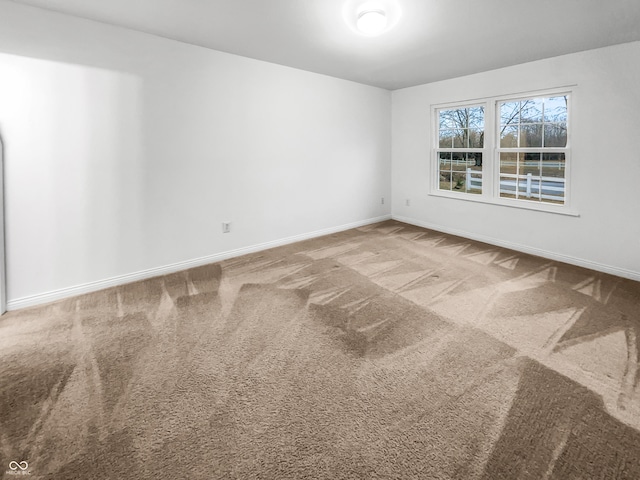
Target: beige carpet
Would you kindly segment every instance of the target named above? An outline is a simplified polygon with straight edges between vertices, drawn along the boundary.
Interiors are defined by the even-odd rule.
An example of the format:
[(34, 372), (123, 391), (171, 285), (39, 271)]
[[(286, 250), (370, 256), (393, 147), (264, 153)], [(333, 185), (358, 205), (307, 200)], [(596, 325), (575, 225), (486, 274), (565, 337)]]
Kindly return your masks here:
[(7, 478), (78, 479), (577, 479), (640, 479), (640, 283), (390, 221), (10, 314), (0, 318), (0, 474)]

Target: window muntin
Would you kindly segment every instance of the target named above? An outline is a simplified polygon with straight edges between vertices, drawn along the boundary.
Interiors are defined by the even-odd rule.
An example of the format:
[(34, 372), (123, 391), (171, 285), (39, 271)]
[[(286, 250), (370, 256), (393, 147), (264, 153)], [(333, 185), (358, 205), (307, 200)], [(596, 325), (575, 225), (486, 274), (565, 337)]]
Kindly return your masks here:
[(437, 174), (439, 179), (438, 189), (442, 190), (478, 194), (482, 194), (482, 165), (485, 131), (485, 106), (464, 106), (464, 107), (441, 109), (437, 110), (438, 122)]
[(544, 203), (565, 204), (566, 180), (567, 134), (568, 110), (568, 95), (518, 99), (498, 102), (497, 112), (499, 116), (498, 145), (497, 151), (499, 167), (499, 197), (504, 198), (533, 201)]

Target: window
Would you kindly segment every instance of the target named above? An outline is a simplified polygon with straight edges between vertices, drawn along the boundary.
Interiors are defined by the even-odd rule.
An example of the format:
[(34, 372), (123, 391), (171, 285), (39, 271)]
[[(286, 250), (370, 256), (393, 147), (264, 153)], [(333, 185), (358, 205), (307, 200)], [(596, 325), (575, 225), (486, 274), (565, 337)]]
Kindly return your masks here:
[(435, 177), (431, 192), (433, 194), (544, 210), (559, 211), (568, 204), (569, 129), (569, 92), (548, 92), (542, 94), (519, 97), (492, 98), (478, 103), (466, 105), (440, 106), (434, 108), (436, 128), (434, 143)]
[(437, 152), (438, 164), (439, 190), (458, 191), (474, 194), (482, 194), (482, 164), (484, 140), (484, 107), (480, 106), (438, 110), (439, 125), (438, 130), (438, 147)]
[(499, 171), (500, 197), (511, 198), (559, 204), (564, 204), (565, 196), (565, 184), (567, 133), (567, 95), (561, 96), (530, 98), (521, 100), (498, 102), (498, 109), (500, 117), (498, 154), (499, 158)]

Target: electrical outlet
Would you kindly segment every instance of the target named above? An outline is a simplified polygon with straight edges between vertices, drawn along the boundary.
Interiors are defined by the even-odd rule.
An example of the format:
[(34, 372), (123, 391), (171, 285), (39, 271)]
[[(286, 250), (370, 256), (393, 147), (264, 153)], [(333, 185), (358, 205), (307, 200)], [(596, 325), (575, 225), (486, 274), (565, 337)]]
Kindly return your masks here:
[(222, 225), (222, 232), (225, 233), (229, 233), (231, 230), (231, 223), (229, 222), (223, 222)]
[(406, 206), (410, 206), (410, 199), (406, 199)]
[(384, 206), (385, 201), (384, 197), (381, 197), (381, 204), (383, 204)]

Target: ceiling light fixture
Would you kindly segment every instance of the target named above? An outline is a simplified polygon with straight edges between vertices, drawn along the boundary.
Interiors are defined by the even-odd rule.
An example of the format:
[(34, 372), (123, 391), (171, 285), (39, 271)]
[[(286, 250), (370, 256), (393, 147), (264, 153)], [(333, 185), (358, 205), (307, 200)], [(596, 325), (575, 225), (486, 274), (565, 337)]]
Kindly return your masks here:
[(385, 29), (387, 25), (387, 18), (385, 12), (382, 10), (366, 10), (361, 12), (358, 16), (356, 24), (357, 27), (360, 32), (366, 35), (376, 35), (382, 33)]

